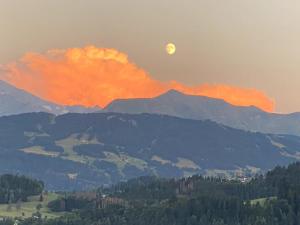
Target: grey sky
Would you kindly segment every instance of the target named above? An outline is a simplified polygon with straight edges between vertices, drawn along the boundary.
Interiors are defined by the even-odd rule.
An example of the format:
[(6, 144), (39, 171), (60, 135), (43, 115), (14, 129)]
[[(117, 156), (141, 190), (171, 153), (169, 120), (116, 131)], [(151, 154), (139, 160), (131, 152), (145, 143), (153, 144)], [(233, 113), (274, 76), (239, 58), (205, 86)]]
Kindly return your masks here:
[[(261, 90), (276, 101), (277, 111), (282, 112), (300, 111), (299, 89), (300, 85), (300, 1), (293, 0), (162, 0), (39, 0), (0, 0), (0, 65), (19, 58), (24, 53), (30, 51), (42, 52), (48, 49), (58, 48), (79, 47), (91, 44), (100, 47), (111, 47), (127, 53), (132, 61), (147, 71), (155, 78), (161, 80), (167, 80), (174, 79), (190, 85), (196, 85), (202, 83), (222, 83)], [(171, 57), (166, 55), (164, 51), (164, 45), (169, 41), (175, 42), (177, 49), (176, 55)]]

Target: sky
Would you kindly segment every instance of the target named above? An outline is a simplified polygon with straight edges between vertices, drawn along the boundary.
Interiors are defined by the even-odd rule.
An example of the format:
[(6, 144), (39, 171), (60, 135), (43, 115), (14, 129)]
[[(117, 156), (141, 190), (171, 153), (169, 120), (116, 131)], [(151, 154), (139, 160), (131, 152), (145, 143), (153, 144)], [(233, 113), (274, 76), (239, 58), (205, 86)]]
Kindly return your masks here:
[[(233, 87), (225, 90), (245, 89), (257, 91), (275, 104), (274, 111), (284, 113), (300, 111), (300, 102), (298, 92), (300, 84), (300, 2), (296, 0), (225, 0), (151, 0), (43, 0), (0, 0), (0, 66), (5, 71), (14, 71), (15, 75), (11, 83), (21, 85), (25, 83), (24, 89), (31, 88), (33, 93), (54, 101), (61, 97), (46, 95), (35, 87), (46, 80), (52, 84), (70, 72), (64, 73), (51, 69), (52, 74), (57, 72), (57, 76), (50, 81), (43, 76), (41, 80), (35, 81), (38, 73), (47, 73), (41, 67), (46, 64), (56, 69), (62, 62), (53, 60), (49, 54), (49, 50), (60, 52), (58, 57), (65, 57), (64, 63), (74, 67), (74, 60), (71, 64), (66, 54), (75, 49), (86, 52), (87, 46), (94, 46), (98, 53), (105, 49), (111, 49), (119, 56), (114, 58), (115, 62), (120, 63), (116, 58), (124, 54), (129, 66), (124, 66), (114, 63), (105, 64), (105, 72), (109, 71), (111, 76), (115, 75), (110, 68), (117, 66), (117, 74), (125, 70), (139, 77), (145, 78), (150, 83), (139, 83), (147, 86), (152, 95), (159, 91), (180, 86), (180, 89), (192, 94), (203, 94), (203, 85), (213, 87), (217, 85)], [(115, 94), (115, 90), (111, 90), (111, 97), (148, 97), (149, 94), (136, 89), (135, 94), (122, 92)], [(167, 55), (164, 48), (169, 41), (176, 44), (176, 53), (171, 56)], [(101, 66), (93, 60), (92, 65), (98, 70)], [(75, 67), (81, 74), (90, 71)], [(34, 83), (27, 84), (21, 76)], [(136, 81), (136, 79), (129, 84), (130, 89)], [(37, 57), (40, 64), (36, 67)], [(73, 83), (79, 85), (82, 80)], [(88, 96), (94, 99), (94, 93)], [(105, 78), (98, 76), (98, 81)], [(106, 86), (112, 85), (109, 80)], [(58, 89), (51, 89), (53, 93)], [(169, 82), (176, 81), (175, 85)], [(104, 105), (108, 102), (100, 102)]]

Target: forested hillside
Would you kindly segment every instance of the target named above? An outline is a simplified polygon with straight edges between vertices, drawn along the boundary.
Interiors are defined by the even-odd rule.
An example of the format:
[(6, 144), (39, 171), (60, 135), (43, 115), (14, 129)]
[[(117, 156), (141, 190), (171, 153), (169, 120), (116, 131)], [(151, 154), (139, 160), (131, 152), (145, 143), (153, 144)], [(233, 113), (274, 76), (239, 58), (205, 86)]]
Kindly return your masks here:
[[(136, 225), (142, 224), (147, 225), (241, 225), (300, 225), (300, 162), (286, 167), (278, 167), (264, 175), (245, 183), (239, 181), (216, 178), (206, 178), (199, 176), (195, 176), (178, 180), (170, 179), (161, 179), (153, 177), (145, 177), (133, 180), (108, 188), (99, 188), (98, 192), (71, 193), (60, 199), (50, 203), (54, 210), (60, 209), (70, 212), (63, 217), (51, 220), (42, 220), (38, 218), (32, 218), (20, 222), (21, 225)], [(13, 221), (5, 221), (5, 225), (12, 224)]]
[(198, 174), (209, 176), (235, 177), (238, 175), (242, 177), (250, 177), (258, 173), (262, 173), (279, 165), (285, 165), (299, 160), (300, 144), (300, 138), (295, 136), (256, 133), (230, 128), (214, 122), (185, 119), (161, 115), (142, 114), (136, 115), (113, 113), (69, 114), (58, 116), (45, 113), (32, 113), (0, 118), (0, 171), (7, 173), (21, 173), (44, 181), (47, 188), (51, 190), (74, 190), (93, 188), (106, 184), (113, 184), (141, 176), (180, 177)]

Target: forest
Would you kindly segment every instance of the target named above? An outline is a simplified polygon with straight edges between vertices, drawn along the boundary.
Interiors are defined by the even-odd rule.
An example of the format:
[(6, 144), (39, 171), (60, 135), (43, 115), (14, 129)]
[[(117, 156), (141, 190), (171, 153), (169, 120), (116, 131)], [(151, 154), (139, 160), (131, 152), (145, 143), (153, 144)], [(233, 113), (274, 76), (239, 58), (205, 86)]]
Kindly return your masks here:
[(0, 176), (0, 204), (3, 203), (14, 203), (18, 201), (26, 201), (29, 196), (41, 194), (44, 188), (44, 186), (43, 182), (28, 178), (24, 176), (6, 174)]
[[(67, 212), (63, 216), (53, 219), (43, 219), (38, 216), (19, 220), (19, 225), (141, 225), (228, 225), (300, 225), (300, 163), (294, 163), (286, 167), (277, 167), (263, 175), (257, 176), (250, 180), (245, 182), (220, 178), (204, 177), (196, 175), (191, 177), (179, 179), (167, 179), (155, 177), (143, 177), (134, 179), (108, 187), (102, 187), (92, 191), (65, 193), (62, 197), (49, 203), (49, 208), (53, 211)], [(4, 219), (0, 225), (7, 225), (14, 224), (15, 220)], [(26, 183), (24, 190), (28, 187)]]

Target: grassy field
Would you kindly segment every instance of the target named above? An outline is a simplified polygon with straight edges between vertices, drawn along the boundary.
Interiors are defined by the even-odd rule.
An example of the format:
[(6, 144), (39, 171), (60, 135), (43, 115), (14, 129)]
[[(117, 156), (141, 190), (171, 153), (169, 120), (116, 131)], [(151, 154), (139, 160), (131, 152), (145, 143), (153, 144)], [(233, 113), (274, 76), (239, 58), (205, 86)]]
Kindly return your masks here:
[(60, 195), (53, 193), (47, 193), (49, 194), (44, 196), (44, 201), (42, 202), (39, 201), (39, 196), (33, 196), (28, 199), (28, 202), (23, 202), (21, 203), (21, 207), (18, 211), (16, 208), (16, 204), (11, 204), (11, 208), (12, 209), (8, 210), (8, 204), (0, 204), (0, 217), (7, 217), (16, 218), (14, 217), (26, 218), (31, 217), (33, 213), (37, 212), (36, 206), (41, 203), (42, 207), (40, 210), (41, 215), (42, 213), (42, 218), (55, 218), (60, 216), (64, 214), (60, 213), (57, 213), (51, 212), (47, 206), (48, 203), (53, 200), (57, 199)]
[(72, 149), (76, 146), (84, 144), (99, 144), (99, 143), (96, 139), (88, 140), (88, 137), (83, 137), (80, 139), (78, 139), (76, 134), (74, 134), (69, 137), (55, 142), (57, 144), (55, 145), (61, 146), (64, 150), (64, 154), (66, 155), (61, 157), (64, 159), (71, 160), (77, 162), (85, 164), (91, 164), (93, 163), (95, 159), (92, 157), (84, 156), (80, 155)]
[(263, 205), (267, 202), (266, 201), (270, 200), (274, 200), (277, 198), (275, 197), (270, 197), (268, 198), (262, 198), (251, 200), (251, 205), (254, 205), (258, 203), (263, 206), (265, 206)]

